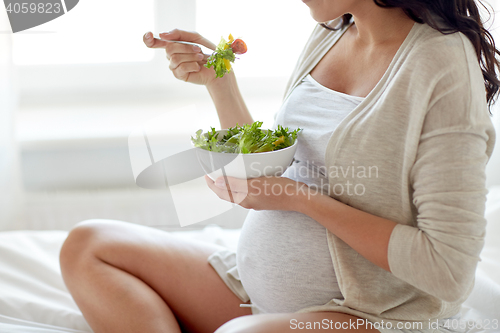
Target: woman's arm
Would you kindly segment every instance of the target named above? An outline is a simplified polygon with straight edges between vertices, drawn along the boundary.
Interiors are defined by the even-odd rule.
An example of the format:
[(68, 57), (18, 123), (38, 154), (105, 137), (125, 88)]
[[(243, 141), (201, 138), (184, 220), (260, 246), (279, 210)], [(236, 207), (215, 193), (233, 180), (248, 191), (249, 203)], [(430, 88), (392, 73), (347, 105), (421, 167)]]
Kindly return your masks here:
[(239, 125), (254, 123), (252, 117), (246, 106), (237, 84), (236, 78), (233, 71), (232, 71), (223, 77), (215, 79), (211, 83), (206, 85), (208, 91), (216, 108), (222, 129), (224, 129), (235, 126), (238, 122)]
[(388, 257), (388, 252), (389, 240), (392, 232), (397, 223), (387, 219), (379, 217), (347, 205), (328, 196), (323, 194), (312, 195), (299, 192), (292, 204), (295, 210), (311, 217), (350, 246), (356, 251), (364, 257), (380, 267), (390, 272)]

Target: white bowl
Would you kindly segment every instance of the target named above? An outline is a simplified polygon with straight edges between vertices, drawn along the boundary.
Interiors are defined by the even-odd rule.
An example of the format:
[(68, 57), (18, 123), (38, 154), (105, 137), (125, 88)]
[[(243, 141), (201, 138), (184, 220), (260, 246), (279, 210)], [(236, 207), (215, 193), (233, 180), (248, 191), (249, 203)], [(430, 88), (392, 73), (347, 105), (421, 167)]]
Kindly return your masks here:
[[(237, 178), (248, 179), (264, 176), (279, 176), (291, 165), (297, 146), (297, 138), (293, 145), (276, 151), (244, 154), (214, 152), (196, 147), (198, 159), (203, 169), (210, 178), (215, 181), (219, 177), (224, 175)], [(226, 129), (217, 131), (219, 140), (227, 133)]]

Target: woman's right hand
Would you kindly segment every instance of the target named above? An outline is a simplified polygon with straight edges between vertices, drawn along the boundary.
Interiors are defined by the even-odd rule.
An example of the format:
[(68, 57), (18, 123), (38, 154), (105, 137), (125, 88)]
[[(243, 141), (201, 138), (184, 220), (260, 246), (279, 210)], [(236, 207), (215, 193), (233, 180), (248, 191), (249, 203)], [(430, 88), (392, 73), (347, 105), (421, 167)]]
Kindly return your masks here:
[(208, 85), (217, 79), (214, 69), (205, 67), (206, 62), (209, 55), (203, 54), (201, 48), (192, 45), (174, 42), (177, 41), (184, 41), (199, 44), (211, 49), (215, 51), (216, 45), (211, 42), (197, 33), (176, 29), (169, 32), (159, 34), (160, 39), (154, 38), (152, 33), (148, 32), (144, 35), (143, 40), (146, 46), (150, 48), (165, 48), (167, 58), (170, 62), (169, 68), (177, 79), (195, 84)]

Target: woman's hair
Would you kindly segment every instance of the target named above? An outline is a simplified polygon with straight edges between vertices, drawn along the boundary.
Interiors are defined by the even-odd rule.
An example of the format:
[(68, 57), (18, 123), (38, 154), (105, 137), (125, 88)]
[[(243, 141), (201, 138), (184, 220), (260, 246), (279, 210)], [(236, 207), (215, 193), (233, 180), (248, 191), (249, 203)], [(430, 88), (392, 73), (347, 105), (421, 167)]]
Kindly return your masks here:
[[(460, 32), (467, 36), (474, 46), (484, 79), (486, 92), (487, 101), (490, 108), (497, 98), (499, 93), (500, 85), (500, 81), (497, 75), (496, 69), (500, 68), (500, 63), (496, 57), (500, 52), (496, 47), (492, 35), (484, 27), (479, 12), (478, 6), (474, 0), (373, 0), (376, 5), (387, 8), (393, 8), (397, 7), (402, 9), (406, 15), (418, 23), (425, 23), (444, 34), (448, 34)], [(345, 14), (342, 18), (344, 27), (350, 22), (352, 14)], [(444, 22), (447, 28), (444, 28), (435, 21), (435, 15)], [(477, 1), (490, 14), (488, 10), (480, 0)], [(329, 27), (325, 24), (320, 24), (324, 27), (331, 30), (336, 30)]]

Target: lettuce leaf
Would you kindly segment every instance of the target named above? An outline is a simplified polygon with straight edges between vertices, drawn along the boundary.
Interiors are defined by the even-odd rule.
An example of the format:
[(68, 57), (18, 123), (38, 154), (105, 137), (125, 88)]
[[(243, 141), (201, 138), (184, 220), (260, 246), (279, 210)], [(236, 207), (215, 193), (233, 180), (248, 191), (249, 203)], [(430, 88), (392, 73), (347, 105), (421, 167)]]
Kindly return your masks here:
[(223, 38), (222, 37), (216, 49), (212, 54), (212, 55), (208, 57), (207, 62), (204, 66), (208, 68), (214, 67), (215, 72), (217, 78), (222, 77), (232, 69), (230, 63), (235, 61), (236, 57), (231, 47), (230, 46), (232, 45)]
[(196, 132), (196, 137), (191, 139), (195, 147), (217, 152), (240, 153), (246, 154), (273, 151), (285, 148), (294, 144), (299, 132), (303, 130), (299, 128), (294, 130), (278, 125), (276, 130), (263, 130), (260, 128), (264, 122), (257, 121), (251, 124), (237, 125), (227, 129), (227, 133), (218, 141), (216, 129), (212, 127), (210, 131), (203, 135), (201, 129)]

